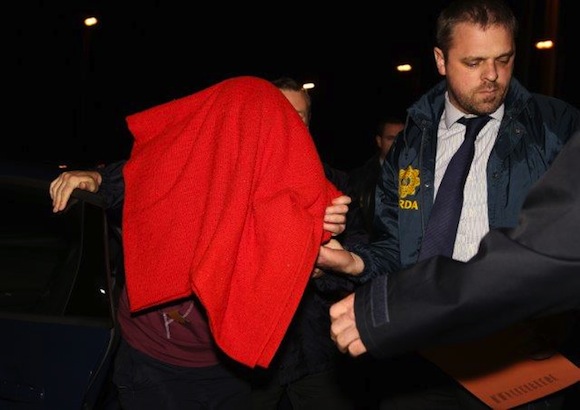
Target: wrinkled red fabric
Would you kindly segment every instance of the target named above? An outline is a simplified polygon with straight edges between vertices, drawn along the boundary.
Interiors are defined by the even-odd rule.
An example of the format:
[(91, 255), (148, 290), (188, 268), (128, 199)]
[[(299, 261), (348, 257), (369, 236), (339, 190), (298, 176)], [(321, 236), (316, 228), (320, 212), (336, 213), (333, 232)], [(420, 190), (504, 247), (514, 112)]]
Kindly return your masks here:
[(128, 117), (127, 123), (134, 137), (134, 146), (123, 172), (126, 186), (123, 225), (127, 288), (132, 312), (188, 296), (195, 292), (207, 311), (212, 333), (219, 347), (232, 358), (251, 367), (268, 366), (284, 335), (309, 279), (320, 245), (331, 237), (322, 227), (325, 209), (340, 192), (325, 178), (323, 168), (310, 134), (294, 109), (278, 89), (267, 81), (253, 77), (236, 77), (221, 82), (197, 93), (160, 105)]

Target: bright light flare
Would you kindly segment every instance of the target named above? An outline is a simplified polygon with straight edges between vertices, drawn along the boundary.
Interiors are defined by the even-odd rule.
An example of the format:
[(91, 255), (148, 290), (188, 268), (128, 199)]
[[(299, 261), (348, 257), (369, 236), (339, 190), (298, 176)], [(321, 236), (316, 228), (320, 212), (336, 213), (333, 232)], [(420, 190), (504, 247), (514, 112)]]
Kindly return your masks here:
[(554, 46), (554, 44), (552, 40), (544, 40), (536, 42), (535, 47), (540, 50), (549, 49), (553, 48)]
[(396, 69), (400, 72), (408, 72), (412, 70), (412, 66), (409, 64), (400, 64), (402, 65), (397, 65)]
[(95, 25), (99, 22), (98, 21), (96, 17), (89, 17), (84, 20), (84, 22), (85, 26), (90, 27)]

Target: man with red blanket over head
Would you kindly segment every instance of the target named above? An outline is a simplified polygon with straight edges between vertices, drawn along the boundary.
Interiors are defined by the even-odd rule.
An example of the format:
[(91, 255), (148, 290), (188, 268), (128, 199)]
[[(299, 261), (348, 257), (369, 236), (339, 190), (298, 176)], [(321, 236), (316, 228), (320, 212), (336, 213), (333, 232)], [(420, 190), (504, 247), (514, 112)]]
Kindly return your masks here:
[[(123, 231), (126, 272), (126, 289), (120, 299), (118, 316), (123, 338), (116, 358), (114, 378), (124, 409), (179, 409), (207, 403), (216, 408), (240, 409), (249, 407), (249, 388), (232, 365), (236, 363), (242, 367), (268, 366), (286, 330), (313, 269), (320, 245), (344, 229), (345, 214), (350, 200), (325, 179), (323, 168), (308, 130), (294, 108), (277, 88), (268, 81), (252, 77), (239, 77), (224, 81), (192, 95), (157, 106), (126, 118), (135, 140), (130, 159), (102, 170), (65, 172), (52, 182), (50, 191), (55, 212), (63, 210), (74, 187), (99, 192), (110, 206), (115, 208), (124, 198)], [(222, 351), (234, 361), (222, 357)]]
[(305, 126), (277, 88), (265, 80), (249, 77), (240, 77), (227, 80), (202, 91), (131, 116), (127, 120), (135, 139), (131, 156), (124, 169), (126, 189), (123, 222), (127, 287), (131, 310), (135, 311), (196, 294), (207, 311), (212, 332), (217, 343), (229, 356), (249, 366), (268, 366), (295, 310), (314, 265), (320, 244), (331, 237), (322, 230), (325, 207), (340, 194), (326, 178), (312, 139)]

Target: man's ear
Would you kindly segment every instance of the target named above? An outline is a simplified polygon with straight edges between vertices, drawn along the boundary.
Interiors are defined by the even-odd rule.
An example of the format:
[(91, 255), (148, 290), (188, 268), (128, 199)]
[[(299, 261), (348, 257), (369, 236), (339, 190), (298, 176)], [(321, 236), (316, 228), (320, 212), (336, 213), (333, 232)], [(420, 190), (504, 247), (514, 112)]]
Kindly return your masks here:
[(434, 56), (437, 68), (439, 74), (444, 76), (446, 74), (445, 65), (445, 59), (443, 51), (439, 48), (438, 47), (434, 47)]

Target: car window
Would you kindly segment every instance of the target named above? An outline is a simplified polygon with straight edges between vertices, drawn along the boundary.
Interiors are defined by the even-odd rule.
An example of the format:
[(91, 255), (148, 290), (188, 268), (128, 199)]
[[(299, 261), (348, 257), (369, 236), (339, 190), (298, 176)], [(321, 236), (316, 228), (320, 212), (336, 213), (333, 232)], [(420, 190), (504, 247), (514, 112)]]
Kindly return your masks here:
[(47, 184), (25, 184), (2, 181), (1, 186), (4, 205), (0, 218), (1, 231), (0, 236), (0, 312), (49, 316), (85, 316), (107, 319), (111, 317), (111, 304), (108, 295), (108, 261), (104, 212), (102, 208), (78, 199), (72, 199), (66, 211), (56, 214), (52, 213)]

